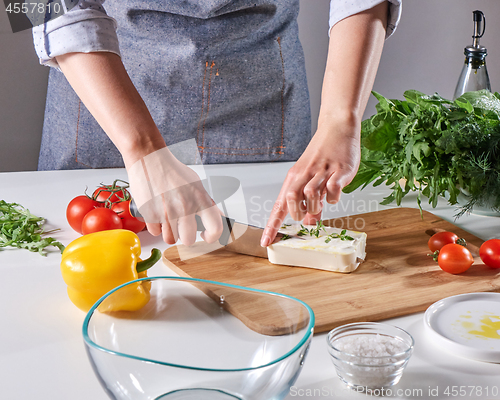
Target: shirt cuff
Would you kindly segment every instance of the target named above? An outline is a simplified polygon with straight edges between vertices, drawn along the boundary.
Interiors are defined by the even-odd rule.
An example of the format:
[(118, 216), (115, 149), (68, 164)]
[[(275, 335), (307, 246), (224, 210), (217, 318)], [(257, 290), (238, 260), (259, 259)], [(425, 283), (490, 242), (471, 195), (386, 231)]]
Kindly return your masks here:
[(65, 54), (75, 52), (81, 52), (85, 53), (103, 51), (111, 52), (120, 56), (119, 45), (116, 33), (116, 20), (101, 12), (93, 10), (76, 10), (67, 13), (55, 19), (44, 24), (39, 25), (33, 28), (33, 36), (35, 49), (40, 61), (40, 64), (50, 66), (59, 69), (57, 62), (55, 57)]
[[(350, 16), (372, 8), (386, 0), (331, 0), (330, 7), (329, 34), (333, 26), (340, 21)], [(389, 12), (386, 30), (386, 39), (390, 37), (395, 31), (400, 20), (402, 8), (402, 0), (389, 0)]]

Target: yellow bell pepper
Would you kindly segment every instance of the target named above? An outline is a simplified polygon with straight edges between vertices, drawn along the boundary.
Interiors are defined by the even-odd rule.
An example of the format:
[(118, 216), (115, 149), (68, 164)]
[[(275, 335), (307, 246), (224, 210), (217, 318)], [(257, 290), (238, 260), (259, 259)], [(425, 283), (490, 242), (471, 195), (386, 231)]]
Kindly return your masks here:
[[(62, 276), (68, 286), (67, 290), (70, 300), (79, 308), (84, 311), (88, 311), (103, 295), (120, 285), (133, 280), (147, 276), (147, 269), (156, 263), (161, 256), (159, 249), (153, 249), (151, 257), (143, 262), (139, 258), (141, 251), (140, 241), (136, 234), (128, 230), (119, 229), (103, 231), (85, 235), (73, 241), (67, 246), (62, 254), (61, 268)], [(150, 298), (150, 281), (142, 281), (130, 285), (121, 289), (108, 298), (97, 309), (102, 312), (117, 311), (135, 311), (146, 305)]]

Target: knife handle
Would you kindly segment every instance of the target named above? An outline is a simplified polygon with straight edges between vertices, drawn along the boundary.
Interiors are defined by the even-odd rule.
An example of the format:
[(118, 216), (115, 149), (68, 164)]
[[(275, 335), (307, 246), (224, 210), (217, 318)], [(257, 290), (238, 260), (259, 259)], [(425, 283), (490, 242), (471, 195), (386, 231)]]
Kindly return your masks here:
[[(219, 243), (224, 246), (227, 245), (230, 239), (232, 230), (235, 220), (229, 217), (221, 216), (223, 228), (223, 232), (219, 238)], [(201, 232), (205, 231), (205, 227), (199, 215), (195, 215), (197, 226), (197, 231), (201, 231)]]
[[(234, 224), (235, 220), (229, 217), (221, 216), (223, 227), (223, 231), (219, 239), (219, 243), (224, 246), (228, 244)], [(131, 215), (136, 218), (140, 220), (145, 221), (140, 212), (136, 204), (132, 198), (129, 204), (129, 210)], [(204, 225), (199, 215), (195, 215), (195, 218), (197, 226), (197, 231), (202, 232), (206, 230)]]

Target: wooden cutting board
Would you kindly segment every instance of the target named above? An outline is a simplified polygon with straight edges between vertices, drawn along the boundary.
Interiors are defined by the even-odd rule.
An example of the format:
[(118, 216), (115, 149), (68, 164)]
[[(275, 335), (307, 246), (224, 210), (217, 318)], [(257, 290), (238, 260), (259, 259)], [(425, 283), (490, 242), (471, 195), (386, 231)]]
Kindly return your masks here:
[[(473, 266), (463, 274), (453, 275), (445, 272), (427, 255), (430, 251), (427, 246), (429, 236), (425, 231), (435, 228), (451, 231), (479, 247), (482, 240), (431, 213), (423, 211), (423, 220), (418, 209), (406, 208), (396, 208), (324, 221), (326, 225), (354, 229), (354, 223), (367, 233), (367, 258), (353, 273), (346, 274), (296, 267), (273, 265), (266, 259), (232, 253), (222, 249), (184, 261), (180, 260), (176, 247), (165, 250), (163, 259), (166, 265), (182, 276), (210, 280), (276, 292), (295, 297), (305, 302), (313, 309), (316, 319), (315, 332), (324, 332), (343, 324), (362, 321), (375, 321), (422, 311), (435, 302), (446, 297), (459, 294), (473, 292), (500, 291), (500, 270), (487, 267), (477, 257)], [(245, 303), (239, 311), (233, 312), (236, 316), (241, 311), (247, 320), (255, 313), (262, 320), (262, 306)], [(268, 326), (268, 321), (256, 325), (264, 327)]]

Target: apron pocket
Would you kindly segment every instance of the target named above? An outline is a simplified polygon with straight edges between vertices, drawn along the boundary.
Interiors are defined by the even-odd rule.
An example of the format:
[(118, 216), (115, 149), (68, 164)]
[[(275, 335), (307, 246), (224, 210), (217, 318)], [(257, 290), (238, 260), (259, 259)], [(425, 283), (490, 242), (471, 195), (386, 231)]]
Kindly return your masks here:
[(196, 136), (198, 147), (204, 163), (220, 162), (223, 158), (229, 162), (242, 162), (258, 160), (263, 157), (267, 160), (278, 159), (284, 152), (284, 124), (286, 101), (289, 91), (286, 86), (284, 64), (281, 52), (280, 38), (268, 41), (258, 48), (227, 55), (205, 62), (205, 69), (202, 84), (202, 103)]

